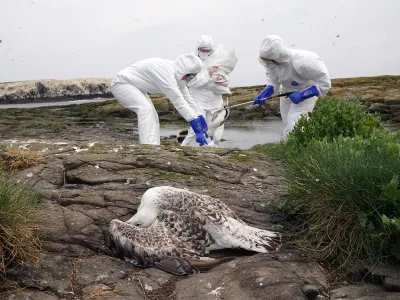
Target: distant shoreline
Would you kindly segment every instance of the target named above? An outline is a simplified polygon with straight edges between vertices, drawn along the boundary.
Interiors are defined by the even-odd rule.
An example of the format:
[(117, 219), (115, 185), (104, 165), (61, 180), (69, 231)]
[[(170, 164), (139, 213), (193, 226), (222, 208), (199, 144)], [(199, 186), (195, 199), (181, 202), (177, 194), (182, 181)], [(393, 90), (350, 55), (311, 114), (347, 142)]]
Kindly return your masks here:
[(105, 94), (97, 94), (87, 95), (65, 96), (54, 97), (38, 98), (28, 98), (20, 99), (8, 100), (0, 99), (0, 105), (17, 104), (43, 103), (59, 102), (68, 101), (84, 100), (99, 99), (110, 99), (115, 97), (111, 94), (113, 93), (107, 93)]
[[(74, 100), (114, 98), (110, 89), (111, 79), (107, 78), (81, 78), (77, 79), (57, 80), (50, 79), (7, 82), (0, 83), (0, 104), (21, 104), (39, 102), (43, 103), (50, 102), (56, 102)], [(373, 102), (385, 103), (391, 101), (390, 105), (399, 104), (400, 94), (400, 76), (390, 75), (384, 75), (384, 76), (345, 78), (332, 79), (332, 88), (328, 95), (338, 97), (353, 97), (360, 96), (362, 100)], [(232, 94), (223, 96), (229, 98), (231, 104), (246, 100), (248, 101), (258, 93), (263, 87), (263, 85), (256, 85), (244, 87), (231, 87)], [(156, 94), (150, 97), (157, 98), (162, 95)], [(247, 99), (240, 99), (244, 97), (245, 95)]]

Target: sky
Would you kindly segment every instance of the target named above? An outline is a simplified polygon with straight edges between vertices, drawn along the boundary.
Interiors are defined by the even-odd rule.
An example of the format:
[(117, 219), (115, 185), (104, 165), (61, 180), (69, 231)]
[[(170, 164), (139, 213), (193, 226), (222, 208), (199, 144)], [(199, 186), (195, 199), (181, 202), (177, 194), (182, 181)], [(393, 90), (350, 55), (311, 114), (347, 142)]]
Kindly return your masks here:
[(263, 0), (198, 0), (194, 1), (162, 0), (0, 0), (0, 82), (44, 79), (111, 78), (122, 69), (135, 62), (150, 57), (173, 59), (182, 54), (194, 51), (196, 42), (201, 34), (209, 34), (216, 44), (223, 44), (235, 50), (238, 62), (231, 76), (230, 87), (236, 87), (266, 84), (264, 70), (258, 60), (259, 48), (263, 39), (270, 34), (280, 35), (290, 48), (316, 52), (327, 65), (331, 78), (339, 78), (384, 75), (400, 75), (400, 0), (281, 0), (277, 1)]

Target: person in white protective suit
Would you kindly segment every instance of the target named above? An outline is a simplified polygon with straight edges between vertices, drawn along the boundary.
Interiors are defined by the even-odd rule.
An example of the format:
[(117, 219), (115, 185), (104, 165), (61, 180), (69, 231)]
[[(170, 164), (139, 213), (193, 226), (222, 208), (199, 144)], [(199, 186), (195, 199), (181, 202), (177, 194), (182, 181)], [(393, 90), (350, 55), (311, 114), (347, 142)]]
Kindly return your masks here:
[(160, 145), (160, 127), (158, 115), (152, 102), (147, 93), (164, 93), (168, 98), (183, 118), (188, 121), (195, 134), (196, 141), (201, 145), (207, 144), (204, 132), (208, 130), (207, 125), (203, 116), (199, 114), (199, 110), (189, 93), (188, 89), (186, 85), (201, 71), (202, 65), (202, 61), (196, 56), (192, 54), (186, 54), (180, 56), (174, 61), (158, 58), (150, 58), (135, 63), (119, 72), (112, 81), (111, 87), (111, 91), (117, 100), (124, 106), (132, 110), (137, 114), (138, 120), (138, 126), (139, 140), (141, 144), (147, 144)]
[(287, 97), (280, 97), (280, 109), (283, 125), (283, 131), (282, 136), (285, 141), (289, 133), (291, 132), (302, 115), (312, 111), (319, 96), (323, 96), (327, 94), (331, 87), (331, 80), (327, 68), (317, 54), (313, 52), (302, 50), (296, 50), (288, 48), (282, 39), (278, 36), (274, 35), (270, 35), (265, 38), (261, 44), (259, 61), (265, 68), (267, 79), (267, 85), (263, 91), (254, 98), (253, 105), (261, 104), (265, 104), (265, 98), (272, 96), (281, 87), (281, 93), (294, 92)]
[[(237, 61), (234, 51), (223, 45), (214, 46), (212, 38), (207, 35), (202, 35), (197, 42), (194, 54), (203, 60), (203, 69), (188, 85), (190, 94), (199, 108), (200, 114), (204, 116), (209, 128), (208, 133), (211, 139), (209, 146), (218, 145), (222, 137), (224, 126), (221, 121), (213, 123), (212, 119), (215, 112), (224, 106), (222, 95), (231, 93), (228, 87), (229, 79), (228, 74), (233, 71)], [(188, 134), (181, 144), (183, 146), (195, 146), (195, 133), (193, 129), (189, 129)]]

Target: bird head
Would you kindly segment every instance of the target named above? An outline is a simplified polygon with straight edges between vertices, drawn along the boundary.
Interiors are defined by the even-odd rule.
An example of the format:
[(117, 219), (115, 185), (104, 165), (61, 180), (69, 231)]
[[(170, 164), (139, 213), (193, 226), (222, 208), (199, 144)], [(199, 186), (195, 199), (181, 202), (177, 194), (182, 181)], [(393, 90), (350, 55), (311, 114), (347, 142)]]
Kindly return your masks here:
[(155, 199), (152, 189), (149, 189), (143, 194), (140, 205), (137, 210), (137, 213), (131, 218), (126, 222), (132, 225), (145, 228), (150, 227), (157, 217), (159, 213), (159, 208)]

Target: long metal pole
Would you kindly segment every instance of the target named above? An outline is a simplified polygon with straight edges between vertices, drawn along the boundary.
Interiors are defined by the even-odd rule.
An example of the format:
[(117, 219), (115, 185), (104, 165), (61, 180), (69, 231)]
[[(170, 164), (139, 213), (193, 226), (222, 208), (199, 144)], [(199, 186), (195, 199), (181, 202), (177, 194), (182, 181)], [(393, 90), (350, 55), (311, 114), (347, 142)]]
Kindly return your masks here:
[[(254, 100), (250, 101), (238, 104), (225, 107), (218, 110), (214, 112), (214, 115), (219, 112), (224, 110), (233, 108), (243, 106), (248, 104), (253, 103)], [(262, 100), (266, 100), (274, 98), (282, 97), (287, 96), (293, 93), (294, 92), (286, 92), (288, 93), (284, 93), (269, 97), (261, 99)]]

